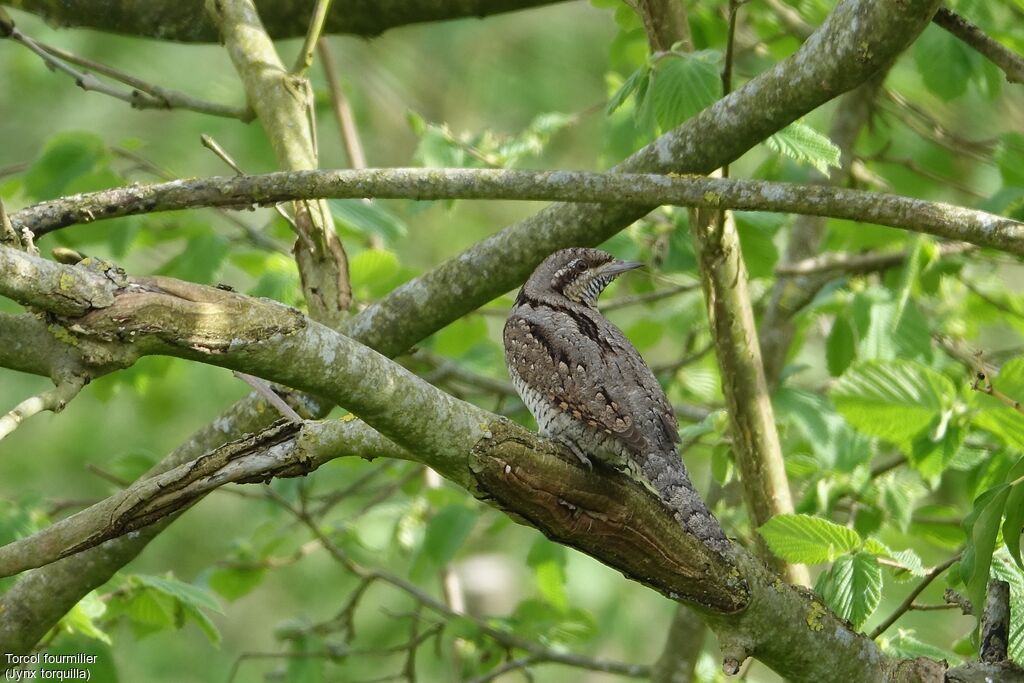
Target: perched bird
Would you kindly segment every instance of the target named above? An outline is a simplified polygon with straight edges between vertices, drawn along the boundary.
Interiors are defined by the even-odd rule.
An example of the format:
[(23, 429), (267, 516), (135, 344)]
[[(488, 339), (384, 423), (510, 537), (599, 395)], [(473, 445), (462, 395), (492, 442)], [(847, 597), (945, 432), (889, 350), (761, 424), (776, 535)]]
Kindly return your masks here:
[(506, 362), (514, 387), (538, 423), (540, 433), (565, 445), (588, 466), (592, 457), (627, 473), (653, 490), (673, 510), (679, 522), (705, 544), (723, 551), (729, 544), (721, 528), (693, 486), (675, 445), (679, 442), (676, 417), (658, 381), (625, 335), (598, 311), (596, 304), (599, 294), (618, 276), (643, 264), (619, 260), (602, 251), (585, 247), (560, 250), (541, 262), (521, 290), (503, 330)]

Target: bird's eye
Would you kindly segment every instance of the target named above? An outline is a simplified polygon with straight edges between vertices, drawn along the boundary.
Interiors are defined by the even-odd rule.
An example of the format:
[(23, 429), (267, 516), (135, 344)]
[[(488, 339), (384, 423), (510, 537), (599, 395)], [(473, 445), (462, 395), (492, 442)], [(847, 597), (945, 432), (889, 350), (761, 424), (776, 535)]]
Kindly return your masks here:
[(581, 260), (582, 259), (578, 259), (573, 262), (572, 266), (576, 271), (581, 272), (585, 271), (589, 268), (585, 261)]

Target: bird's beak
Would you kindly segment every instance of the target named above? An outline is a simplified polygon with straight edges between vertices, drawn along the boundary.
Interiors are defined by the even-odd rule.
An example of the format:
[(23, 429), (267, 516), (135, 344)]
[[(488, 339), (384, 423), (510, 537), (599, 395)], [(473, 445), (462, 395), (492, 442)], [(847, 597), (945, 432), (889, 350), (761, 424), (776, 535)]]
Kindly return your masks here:
[(644, 266), (645, 264), (641, 262), (617, 260), (614, 260), (601, 268), (602, 274), (616, 276), (622, 273), (639, 268)]

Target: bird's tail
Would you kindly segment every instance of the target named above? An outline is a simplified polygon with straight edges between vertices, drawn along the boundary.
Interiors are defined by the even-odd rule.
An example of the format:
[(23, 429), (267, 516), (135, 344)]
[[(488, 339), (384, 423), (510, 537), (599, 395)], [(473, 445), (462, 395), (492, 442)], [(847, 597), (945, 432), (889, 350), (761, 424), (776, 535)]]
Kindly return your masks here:
[(677, 454), (673, 453), (668, 457), (663, 454), (653, 454), (645, 456), (641, 463), (641, 472), (654, 490), (673, 511), (676, 518), (684, 528), (708, 546), (720, 552), (724, 552), (729, 548), (730, 543), (720, 525), (692, 484), (685, 466)]

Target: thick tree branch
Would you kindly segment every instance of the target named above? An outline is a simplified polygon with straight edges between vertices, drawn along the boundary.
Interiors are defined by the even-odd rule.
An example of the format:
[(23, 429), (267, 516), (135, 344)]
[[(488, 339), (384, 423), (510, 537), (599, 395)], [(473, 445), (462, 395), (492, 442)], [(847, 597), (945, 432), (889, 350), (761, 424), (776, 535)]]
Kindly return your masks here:
[[(11, 215), (14, 226), (41, 235), (69, 225), (122, 216), (199, 207), (246, 207), (296, 199), (365, 197), (427, 199), (496, 199), (576, 201), (649, 207), (665, 204), (717, 209), (782, 212), (847, 219), (912, 230), (1024, 255), (1024, 223), (987, 212), (895, 195), (819, 185), (803, 185), (767, 181), (628, 173), (609, 173), (480, 169), (397, 169), (380, 169), (283, 172), (249, 176), (222, 176), (125, 187), (70, 196), (30, 206)], [(592, 207), (582, 203), (579, 210), (588, 210)], [(579, 236), (588, 243), (594, 238)]]
[[(77, 0), (71, 3), (48, 0), (4, 0), (3, 4), (38, 15), (52, 25), (91, 28), (137, 36), (182, 42), (216, 42), (219, 37), (216, 27), (203, 12), (203, 0), (147, 0), (141, 3), (127, 2), (112, 4), (107, 0)], [(404, 0), (400, 2), (382, 2), (378, 0), (335, 0), (326, 19), (324, 33), (343, 33), (371, 37), (398, 26), (466, 17), (481, 17), (559, 2), (564, 0)], [(271, 36), (276, 39), (305, 36), (316, 0), (258, 0), (257, 8)]]

